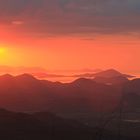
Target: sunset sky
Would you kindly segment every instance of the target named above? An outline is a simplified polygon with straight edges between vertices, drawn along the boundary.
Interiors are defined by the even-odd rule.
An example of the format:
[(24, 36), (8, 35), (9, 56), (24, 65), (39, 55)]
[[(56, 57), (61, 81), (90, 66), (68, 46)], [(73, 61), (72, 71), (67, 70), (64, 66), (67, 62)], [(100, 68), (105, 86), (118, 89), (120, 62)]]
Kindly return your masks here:
[(2, 66), (35, 68), (40, 71), (45, 69), (54, 71), (61, 70), (71, 70), (94, 69), (103, 69), (114, 68), (127, 73), (137, 74), (140, 73), (140, 66), (139, 62), (140, 58), (140, 0), (0, 0), (0, 65)]

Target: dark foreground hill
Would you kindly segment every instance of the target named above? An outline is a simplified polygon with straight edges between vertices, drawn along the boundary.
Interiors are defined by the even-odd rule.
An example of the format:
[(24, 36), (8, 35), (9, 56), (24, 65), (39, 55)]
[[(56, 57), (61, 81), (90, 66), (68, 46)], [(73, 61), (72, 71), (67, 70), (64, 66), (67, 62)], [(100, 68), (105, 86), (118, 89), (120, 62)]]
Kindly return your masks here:
[(63, 119), (52, 114), (46, 112), (40, 113), (30, 114), (12, 112), (2, 109), (0, 111), (0, 135), (1, 139), (6, 140), (67, 140), (65, 139), (69, 140), (73, 139), (76, 140), (88, 140), (92, 139), (95, 135), (94, 131), (90, 128), (86, 126), (75, 121), (74, 121)]
[(110, 131), (106, 131), (105, 129), (99, 128), (95, 128), (89, 127), (79, 122), (68, 119), (64, 119), (57, 116), (53, 114), (46, 112), (39, 112), (31, 114), (13, 112), (2, 109), (0, 109), (0, 135), (1, 139), (6, 140), (97, 140), (101, 139), (108, 140), (118, 140), (116, 139), (121, 138), (124, 140), (139, 140), (139, 137), (134, 137), (120, 136)]

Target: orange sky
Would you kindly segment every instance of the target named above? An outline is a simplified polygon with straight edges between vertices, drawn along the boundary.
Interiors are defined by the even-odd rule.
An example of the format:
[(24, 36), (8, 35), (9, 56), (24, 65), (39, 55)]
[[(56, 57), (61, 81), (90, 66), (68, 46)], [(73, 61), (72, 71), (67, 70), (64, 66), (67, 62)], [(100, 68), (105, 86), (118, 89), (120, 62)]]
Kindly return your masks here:
[[(139, 71), (140, 67), (138, 64), (138, 60), (140, 59), (140, 52), (139, 43), (140, 45), (139, 39), (127, 36), (102, 36), (100, 35), (94, 39), (87, 39), (80, 37), (72, 37), (74, 38), (66, 37), (59, 37), (47, 39), (45, 38), (36, 40), (35, 38), (27, 39), (19, 39), (13, 37), (12, 41), (1, 43), (0, 47), (5, 48), (4, 52), (1, 52), (0, 57), (0, 65), (17, 66), (21, 66), (32, 67), (36, 66), (44, 68), (51, 70), (66, 69), (70, 69), (97, 68), (103, 69), (110, 68), (115, 68), (125, 72), (132, 72)], [(8, 38), (12, 39), (12, 35), (9, 34)]]
[(102, 69), (115, 68), (123, 72), (138, 73), (140, 72), (140, 67), (139, 62), (140, 56), (139, 25), (138, 14), (135, 7), (140, 5), (136, 0), (122, 3), (118, 1), (115, 2), (111, 0), (106, 2), (101, 1), (96, 3), (96, 8), (95, 5), (95, 0), (91, 1), (80, 0), (82, 2), (70, 0), (54, 0), (53, 3), (49, 0), (31, 1), (25, 2), (22, 0), (12, 0), (13, 2), (11, 5), (3, 0), (0, 3), (6, 9), (0, 9), (1, 18), (0, 19), (0, 65), (3, 65), (17, 67), (21, 66), (28, 67), (37, 67), (44, 68), (48, 70), (67, 70), (76, 69), (74, 70), (83, 69)]

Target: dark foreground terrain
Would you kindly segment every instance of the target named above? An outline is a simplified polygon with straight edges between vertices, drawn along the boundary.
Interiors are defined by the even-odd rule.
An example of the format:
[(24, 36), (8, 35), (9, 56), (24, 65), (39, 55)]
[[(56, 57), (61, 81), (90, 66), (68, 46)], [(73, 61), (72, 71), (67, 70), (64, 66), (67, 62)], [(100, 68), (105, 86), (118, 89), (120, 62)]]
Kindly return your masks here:
[(0, 111), (0, 138), (4, 140), (102, 140), (116, 140), (120, 139), (127, 140), (139, 140), (140, 137), (130, 137), (126, 136), (118, 135), (110, 131), (105, 130), (101, 128), (95, 128), (89, 127), (79, 122), (67, 119), (64, 119), (53, 114), (46, 112), (38, 112), (31, 114), (20, 113), (12, 112), (2, 109)]

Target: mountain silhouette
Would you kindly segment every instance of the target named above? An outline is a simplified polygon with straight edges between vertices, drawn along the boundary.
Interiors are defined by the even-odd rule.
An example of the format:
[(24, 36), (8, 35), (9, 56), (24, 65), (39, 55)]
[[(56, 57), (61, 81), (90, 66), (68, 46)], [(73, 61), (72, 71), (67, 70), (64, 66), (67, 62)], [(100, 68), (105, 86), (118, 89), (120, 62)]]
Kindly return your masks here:
[[(11, 110), (22, 111), (27, 111), (48, 110), (52, 110), (55, 112), (65, 112), (70, 111), (75, 112), (85, 110), (89, 111), (89, 110), (93, 111), (94, 110), (109, 110), (117, 105), (117, 103), (120, 97), (120, 93), (113, 87), (106, 85), (98, 83), (90, 79), (84, 79), (81, 78), (71, 83), (64, 84), (56, 82), (52, 82), (44, 80), (39, 80), (28, 74), (22, 74), (24, 75), (14, 76), (16, 77), (4, 75), (1, 79), (0, 77), (0, 89), (1, 95), (0, 102), (0, 106)], [(107, 105), (102, 105), (105, 104)]]
[(122, 84), (128, 82), (128, 79), (133, 78), (134, 78), (134, 76), (126, 74), (123, 74), (118, 71), (114, 69), (107, 69), (109, 70), (102, 71), (95, 73), (87, 73), (74, 75), (71, 77), (80, 77), (82, 78), (95, 79), (93, 80), (99, 83), (109, 84), (107, 85), (111, 84), (110, 85), (112, 84), (115, 85)]
[(140, 95), (140, 78), (137, 78), (132, 80), (126, 85), (125, 89), (126, 87), (126, 92), (130, 92), (128, 93), (132, 92), (137, 94)]
[(122, 76), (127, 78), (131, 78), (134, 77), (134, 76), (120, 73), (120, 72), (114, 69), (107, 69), (109, 70), (102, 71), (94, 74), (95, 77), (100, 77), (109, 78), (118, 77), (122, 77)]
[(127, 103), (126, 106), (127, 104), (128, 109), (133, 110), (138, 110), (139, 112), (140, 106), (140, 79), (138, 78), (136, 79), (134, 79), (129, 82), (125, 85), (123, 90), (124, 90), (123, 96), (125, 96), (125, 99)]
[(121, 85), (127, 83), (129, 81), (128, 78), (127, 78), (123, 76), (109, 77), (104, 77), (96, 76), (93, 80), (97, 82), (97, 83), (101, 83), (109, 85)]
[[(100, 112), (108, 113), (118, 108), (123, 95), (125, 94), (125, 103), (127, 104), (127, 108), (131, 109), (136, 107), (139, 108), (140, 84), (140, 80), (138, 79), (133, 80), (129, 80), (122, 76), (121, 77), (105, 78), (105, 81), (98, 81), (94, 79), (80, 78), (70, 83), (53, 82), (45, 80), (40, 80), (35, 78), (31, 75), (27, 74), (17, 76), (7, 75), (0, 76), (0, 107), (3, 108), (14, 111), (33, 112), (42, 111), (46, 110), (60, 115), (66, 118), (70, 119), (81, 120), (84, 124), (92, 121), (93, 126), (97, 121)], [(112, 84), (105, 84), (111, 81), (115, 82)], [(110, 81), (106, 81), (107, 78)], [(93, 120), (94, 117), (94, 122)]]
[[(79, 133), (85, 131), (87, 138), (91, 133), (90, 128), (87, 128), (85, 125), (79, 124), (79, 122), (85, 124), (96, 127), (101, 121), (99, 118), (103, 116), (102, 114), (109, 114), (116, 110), (118, 114), (123, 99), (124, 104), (123, 108), (127, 108), (122, 111), (139, 111), (140, 105), (140, 79), (128, 80), (124, 75), (118, 76), (118, 74), (111, 74), (111, 76), (103, 77), (98, 76), (93, 79), (84, 78), (80, 78), (70, 83), (53, 82), (45, 80), (40, 80), (36, 78), (29, 74), (25, 74), (14, 76), (7, 74), (0, 77), (0, 107), (5, 108), (12, 111), (0, 110), (0, 118), (1, 126), (5, 126), (5, 129), (9, 128), (8, 132), (10, 136), (10, 129), (14, 129), (12, 133), (16, 133), (17, 127), (13, 128), (12, 124), (19, 118), (19, 122), (17, 126), (23, 128), (27, 126), (27, 128), (31, 129), (33, 133), (38, 132), (46, 137), (46, 134), (42, 133), (43, 131), (50, 133), (50, 129), (56, 129), (58, 136), (60, 136), (59, 133), (64, 131), (68, 137), (72, 139), (69, 132), (73, 129), (74, 131), (72, 132), (73, 136), (77, 133), (79, 138)], [(17, 113), (13, 111), (24, 112), (31, 112), (31, 114), (21, 113)], [(134, 116), (129, 114), (127, 117), (128, 119)], [(18, 139), (20, 139), (20, 132), (18, 130)], [(64, 118), (59, 117), (53, 114), (58, 114)], [(135, 119), (139, 119), (138, 115), (135, 115)], [(2, 131), (5, 135), (6, 131)], [(28, 125), (24, 122), (29, 122)], [(37, 130), (40, 129), (41, 133)], [(53, 113), (47, 113), (51, 111)], [(9, 120), (3, 120), (7, 118)], [(78, 132), (75, 130), (79, 129)], [(37, 137), (35, 135), (34, 139)], [(27, 131), (25, 128), (25, 132)], [(2, 123), (5, 122), (5, 124)], [(55, 122), (55, 124), (52, 123)], [(114, 127), (114, 125), (111, 126)], [(58, 128), (61, 127), (61, 129)]]
[[(51, 110), (51, 112), (60, 112), (58, 113), (67, 112), (79, 112), (94, 111), (108, 111), (114, 109), (118, 104), (121, 97), (122, 93), (121, 89), (124, 83), (129, 82), (129, 80), (122, 76), (122, 77), (105, 78), (100, 80), (96, 78), (94, 79), (80, 78), (70, 83), (50, 82), (52, 81), (43, 80), (39, 80), (28, 74), (24, 74), (18, 76), (4, 75), (0, 77), (0, 91), (1, 95), (0, 102), (0, 106), (11, 110), (22, 111), (34, 111), (47, 110)], [(119, 83), (118, 87), (105, 84), (107, 82), (112, 82), (113, 80), (113, 84)], [(115, 74), (115, 76), (117, 75), (119, 74)], [(133, 82), (132, 80), (130, 83)]]

